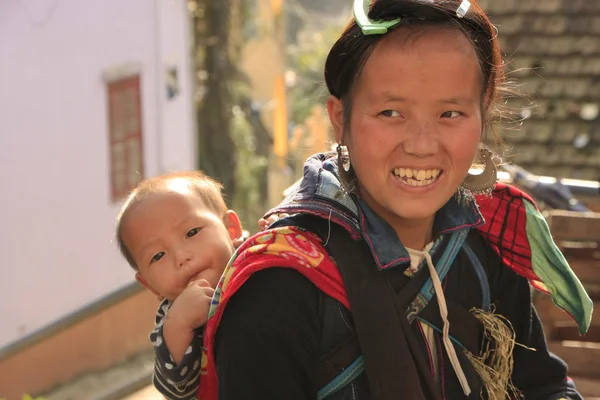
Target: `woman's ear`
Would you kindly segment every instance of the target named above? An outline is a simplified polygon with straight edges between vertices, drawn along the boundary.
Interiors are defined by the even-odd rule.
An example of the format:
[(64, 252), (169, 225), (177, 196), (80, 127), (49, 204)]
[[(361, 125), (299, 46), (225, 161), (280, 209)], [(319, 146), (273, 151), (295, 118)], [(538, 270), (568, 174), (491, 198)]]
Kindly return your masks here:
[(232, 241), (242, 238), (243, 234), (241, 223), (239, 218), (236, 213), (232, 210), (228, 210), (225, 214), (224, 219), (223, 217), (223, 222), (227, 230)]
[(343, 134), (344, 120), (343, 106), (342, 101), (338, 98), (332, 95), (330, 95), (327, 100), (327, 108), (331, 124), (333, 128), (336, 142), (340, 144)]

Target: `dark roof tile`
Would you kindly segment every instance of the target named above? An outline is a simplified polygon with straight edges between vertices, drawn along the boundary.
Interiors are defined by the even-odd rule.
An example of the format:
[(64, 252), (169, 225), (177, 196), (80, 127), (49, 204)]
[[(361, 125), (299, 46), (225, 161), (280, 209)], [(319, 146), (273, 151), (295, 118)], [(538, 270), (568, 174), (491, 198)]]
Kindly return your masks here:
[(505, 129), (501, 131), (509, 150), (507, 159), (518, 163), (536, 173), (561, 177), (575, 177), (583, 179), (597, 179), (600, 174), (600, 59), (600, 0), (480, 0), (479, 3), (498, 27), (501, 47), (508, 61), (508, 78), (516, 81), (518, 89), (531, 98), (535, 107), (522, 99), (515, 99), (508, 102), (508, 108), (528, 111), (521, 115), (526, 118), (519, 129)]

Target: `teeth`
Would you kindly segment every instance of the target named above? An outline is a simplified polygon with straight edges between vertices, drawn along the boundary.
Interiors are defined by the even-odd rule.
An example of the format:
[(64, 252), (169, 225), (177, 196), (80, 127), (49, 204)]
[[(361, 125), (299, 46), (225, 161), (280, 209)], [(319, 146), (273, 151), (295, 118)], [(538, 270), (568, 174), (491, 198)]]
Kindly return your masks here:
[(430, 184), (437, 179), (441, 172), (442, 171), (438, 169), (418, 170), (407, 168), (396, 168), (392, 171), (395, 175), (401, 178), (405, 178), (405, 181), (409, 184), (413, 186), (421, 186)]

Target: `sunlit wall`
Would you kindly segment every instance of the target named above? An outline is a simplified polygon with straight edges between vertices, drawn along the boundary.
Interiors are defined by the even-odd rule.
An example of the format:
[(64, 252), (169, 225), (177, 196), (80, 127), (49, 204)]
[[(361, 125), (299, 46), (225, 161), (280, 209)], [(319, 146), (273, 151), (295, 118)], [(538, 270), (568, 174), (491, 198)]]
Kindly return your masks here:
[[(133, 273), (119, 256), (112, 240), (114, 221), (119, 205), (111, 200), (110, 191), (109, 139), (105, 75), (123, 68), (133, 68), (140, 73), (144, 169), (146, 175), (153, 175), (165, 170), (194, 168), (195, 143), (190, 81), (189, 30), (185, 0), (109, 0), (95, 1), (7, 0), (0, 2), (0, 167), (1, 195), (0, 282), (2, 326), (0, 330), (0, 348), (33, 332), (132, 282)], [(167, 69), (177, 69), (176, 93), (167, 94)]]

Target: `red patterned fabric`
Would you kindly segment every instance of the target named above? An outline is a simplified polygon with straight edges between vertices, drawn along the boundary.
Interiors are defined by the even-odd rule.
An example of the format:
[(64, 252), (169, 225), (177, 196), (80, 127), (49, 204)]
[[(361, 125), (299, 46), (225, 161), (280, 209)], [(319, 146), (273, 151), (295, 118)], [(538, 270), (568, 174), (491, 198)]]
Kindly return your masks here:
[(477, 227), (479, 231), (503, 260), (504, 264), (512, 269), (520, 275), (528, 279), (534, 287), (547, 292), (539, 277), (533, 271), (531, 260), (531, 248), (527, 236), (526, 225), (527, 219), (524, 201), (528, 201), (535, 206), (533, 199), (519, 189), (503, 183), (498, 183), (491, 196), (480, 195), (476, 197), (480, 211), (486, 221), (484, 225)]
[(213, 348), (217, 327), (228, 300), (247, 280), (254, 273), (270, 267), (291, 268), (301, 273), (318, 287), (322, 291), (342, 304), (349, 309), (349, 304), (341, 275), (338, 268), (328, 255), (318, 236), (294, 227), (285, 227), (262, 232), (252, 237), (239, 248), (227, 267), (215, 292), (209, 315), (204, 338), (205, 347), (202, 358), (201, 381), (198, 398), (204, 400), (218, 400), (218, 382), (214, 357)]

